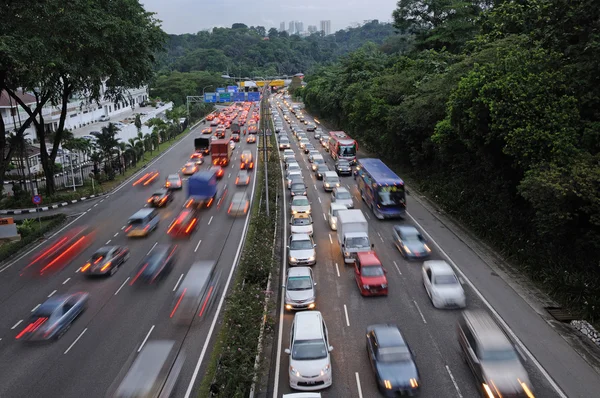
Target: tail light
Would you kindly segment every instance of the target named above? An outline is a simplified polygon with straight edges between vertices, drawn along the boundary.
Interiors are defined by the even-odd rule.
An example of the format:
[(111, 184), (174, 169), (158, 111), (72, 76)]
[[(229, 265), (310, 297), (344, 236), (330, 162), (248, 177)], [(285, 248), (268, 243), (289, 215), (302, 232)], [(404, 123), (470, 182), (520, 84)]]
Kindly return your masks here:
[(104, 265), (101, 269), (101, 272), (103, 272), (111, 266), (111, 262), (110, 261)]
[(84, 272), (88, 270), (86, 269), (89, 269), (91, 265), (91, 263), (87, 262), (89, 263), (87, 263), (81, 268), (81, 272)]

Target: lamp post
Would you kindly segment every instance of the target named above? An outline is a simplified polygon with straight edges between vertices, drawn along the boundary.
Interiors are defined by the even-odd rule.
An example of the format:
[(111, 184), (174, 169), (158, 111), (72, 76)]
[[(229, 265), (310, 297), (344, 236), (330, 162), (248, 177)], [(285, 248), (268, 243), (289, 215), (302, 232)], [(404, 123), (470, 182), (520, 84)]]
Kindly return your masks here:
[(266, 103), (266, 94), (269, 83), (266, 78), (262, 77), (256, 77), (262, 79), (264, 83), (263, 88), (263, 99), (264, 103), (261, 101), (261, 106), (263, 125), (262, 136), (263, 134), (263, 151), (265, 170), (265, 185), (266, 207), (266, 212), (268, 218), (270, 215), (269, 202), (268, 179), (268, 167), (267, 160), (268, 162), (267, 149), (267, 139), (265, 123), (268, 121), (268, 115)]

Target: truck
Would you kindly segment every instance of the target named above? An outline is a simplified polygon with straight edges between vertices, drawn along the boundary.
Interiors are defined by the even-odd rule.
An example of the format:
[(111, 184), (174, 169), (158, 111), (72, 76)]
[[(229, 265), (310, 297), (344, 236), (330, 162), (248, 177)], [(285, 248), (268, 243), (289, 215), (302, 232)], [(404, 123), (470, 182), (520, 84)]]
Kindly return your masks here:
[(340, 247), (345, 263), (355, 263), (356, 253), (369, 251), (375, 247), (370, 241), (368, 233), (368, 223), (362, 211), (357, 209), (338, 211), (337, 220), (337, 234)]
[(185, 204), (185, 208), (194, 208), (198, 209), (211, 206), (216, 199), (218, 186), (217, 181), (217, 173), (213, 170), (209, 170), (205, 171), (200, 171), (194, 174), (188, 179), (187, 189), (188, 198)]
[(211, 148), (211, 141), (210, 137), (198, 137), (194, 139), (195, 151), (201, 153), (205, 155), (209, 155)]
[(232, 134), (238, 134), (238, 136), (241, 132), (241, 129), (239, 124), (237, 123), (232, 123), (230, 129)]
[(212, 140), (210, 152), (213, 165), (226, 166), (228, 165), (231, 158), (232, 150), (228, 140), (224, 139)]

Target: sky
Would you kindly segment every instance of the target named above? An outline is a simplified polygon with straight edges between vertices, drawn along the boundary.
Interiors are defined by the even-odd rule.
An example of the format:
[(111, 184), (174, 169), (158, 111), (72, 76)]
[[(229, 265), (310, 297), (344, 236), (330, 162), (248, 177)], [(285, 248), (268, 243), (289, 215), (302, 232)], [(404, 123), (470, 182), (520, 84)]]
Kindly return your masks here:
[(396, 0), (304, 0), (296, 2), (273, 0), (219, 0), (215, 1), (197, 0), (140, 0), (147, 11), (155, 12), (162, 23), (163, 30), (168, 33), (173, 34), (193, 33), (214, 27), (230, 27), (234, 23), (243, 23), (249, 26), (264, 26), (268, 29), (272, 27), (279, 29), (280, 22), (285, 21), (287, 29), (288, 22), (294, 20), (303, 22), (305, 31), (309, 25), (315, 25), (319, 28), (319, 20), (330, 20), (332, 33), (338, 30), (343, 29), (356, 22), (361, 23), (365, 20), (377, 19), (383, 22), (390, 21), (392, 12), (396, 6)]

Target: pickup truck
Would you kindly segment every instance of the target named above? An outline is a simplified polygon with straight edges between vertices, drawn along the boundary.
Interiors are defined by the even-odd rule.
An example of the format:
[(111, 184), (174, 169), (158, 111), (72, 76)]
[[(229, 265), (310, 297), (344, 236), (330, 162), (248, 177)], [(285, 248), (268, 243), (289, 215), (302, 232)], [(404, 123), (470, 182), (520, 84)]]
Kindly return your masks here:
[(357, 252), (370, 251), (374, 246), (370, 241), (368, 233), (368, 223), (362, 211), (358, 209), (342, 210), (337, 212), (337, 234), (340, 247), (345, 263), (354, 263)]

